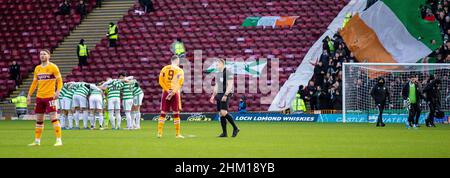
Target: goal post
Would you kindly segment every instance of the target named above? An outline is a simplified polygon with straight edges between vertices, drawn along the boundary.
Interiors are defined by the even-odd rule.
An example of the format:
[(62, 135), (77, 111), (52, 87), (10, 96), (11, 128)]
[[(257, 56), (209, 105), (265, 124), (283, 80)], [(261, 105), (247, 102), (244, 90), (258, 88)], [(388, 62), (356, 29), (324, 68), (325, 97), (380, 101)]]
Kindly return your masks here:
[[(440, 88), (441, 94), (441, 111), (450, 111), (450, 64), (436, 63), (343, 63), (342, 78), (342, 104), (342, 122), (351, 122), (355, 119), (362, 120), (367, 118), (367, 122), (374, 122), (378, 114), (374, 101), (370, 95), (370, 91), (376, 83), (376, 78), (380, 77), (384, 77), (385, 81), (385, 87), (387, 87), (390, 93), (391, 101), (385, 108), (384, 115), (407, 115), (407, 107), (404, 107), (403, 100), (401, 93), (403, 87), (408, 81), (410, 75), (418, 76), (422, 88), (426, 86), (429, 76), (433, 74), (437, 78), (441, 80)], [(421, 100), (422, 115), (427, 114), (429, 109), (425, 100)]]

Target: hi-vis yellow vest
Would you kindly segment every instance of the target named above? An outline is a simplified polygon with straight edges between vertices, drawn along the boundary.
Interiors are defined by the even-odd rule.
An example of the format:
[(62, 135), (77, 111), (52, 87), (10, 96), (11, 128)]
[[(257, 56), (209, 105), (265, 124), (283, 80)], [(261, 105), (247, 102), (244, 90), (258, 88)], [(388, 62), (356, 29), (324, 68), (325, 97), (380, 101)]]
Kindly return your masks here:
[[(110, 26), (109, 29), (109, 33), (107, 34), (114, 34), (115, 32), (116, 25), (112, 25), (114, 26)], [(113, 35), (109, 36), (109, 39), (118, 39), (118, 34)]]
[(296, 96), (296, 97), (293, 102), (292, 104), (292, 108), (294, 112), (297, 111), (301, 111), (306, 112), (306, 107), (304, 102), (302, 98), (301, 100), (301, 95), (297, 93)]
[(27, 108), (27, 98), (24, 96), (18, 96), (15, 98), (11, 99), (11, 102), (15, 104), (16, 108)]
[(178, 43), (175, 43), (175, 51), (176, 55), (179, 55), (185, 53), (185, 51), (184, 44), (180, 42), (176, 42)]
[(78, 45), (79, 47), (79, 56), (87, 56), (87, 46), (85, 45), (80, 44)]
[(352, 17), (352, 14), (351, 13), (347, 13), (343, 21), (342, 28), (344, 28), (348, 22), (349, 22)]
[(335, 50), (333, 41), (330, 40), (332, 39), (328, 40), (328, 45), (330, 49), (330, 52), (334, 52)]

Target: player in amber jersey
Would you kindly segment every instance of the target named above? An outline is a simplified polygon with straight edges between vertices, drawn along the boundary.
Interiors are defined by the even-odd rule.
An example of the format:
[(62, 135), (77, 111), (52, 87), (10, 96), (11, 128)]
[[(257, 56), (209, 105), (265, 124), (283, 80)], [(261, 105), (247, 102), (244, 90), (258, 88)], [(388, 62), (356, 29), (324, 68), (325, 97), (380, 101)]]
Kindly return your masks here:
[(51, 122), (54, 128), (56, 137), (56, 142), (53, 146), (62, 146), (61, 135), (61, 127), (59, 122), (57, 119), (57, 106), (56, 102), (59, 96), (61, 89), (63, 85), (62, 78), (58, 67), (54, 64), (50, 62), (50, 51), (46, 50), (40, 51), (40, 56), (41, 64), (37, 66), (34, 71), (34, 78), (29, 91), (27, 100), (28, 104), (31, 104), (31, 97), (36, 89), (37, 88), (35, 111), (36, 115), (37, 115), (35, 131), (35, 141), (28, 146), (39, 146), (40, 144), (41, 137), (44, 127), (44, 114), (47, 113), (50, 115)]
[(180, 58), (175, 55), (171, 59), (171, 64), (164, 67), (161, 71), (159, 77), (159, 83), (162, 88), (161, 109), (161, 113), (158, 124), (158, 137), (162, 137), (163, 129), (166, 113), (168, 113), (171, 109), (173, 113), (175, 129), (176, 131), (176, 138), (184, 138), (180, 133), (180, 118), (179, 113), (181, 109), (181, 103), (180, 92), (184, 79), (184, 72), (179, 66)]

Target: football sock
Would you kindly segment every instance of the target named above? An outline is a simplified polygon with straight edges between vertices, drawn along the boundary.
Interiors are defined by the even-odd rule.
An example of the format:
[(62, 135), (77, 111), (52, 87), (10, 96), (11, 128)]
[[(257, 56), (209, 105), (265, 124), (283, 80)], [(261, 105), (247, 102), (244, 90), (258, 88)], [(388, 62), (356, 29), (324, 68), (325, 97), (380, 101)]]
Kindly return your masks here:
[(176, 132), (176, 136), (179, 136), (180, 134), (180, 124), (181, 126), (180, 118), (181, 117), (177, 116), (175, 117), (174, 118), (174, 124)]
[(131, 127), (136, 127), (135, 116), (136, 118), (136, 112), (135, 111), (131, 111)]
[(63, 114), (58, 115), (61, 116), (59, 118), (61, 126), (64, 127), (65, 125), (65, 115)]
[(163, 132), (163, 128), (165, 120), (165, 115), (163, 116), (162, 114), (159, 118), (158, 125), (157, 131), (158, 129), (158, 135), (161, 135), (162, 137)]
[(121, 128), (121, 121), (122, 119), (120, 114), (120, 110), (119, 110), (115, 112), (115, 118), (117, 121), (117, 128)]
[(109, 117), (111, 124), (111, 128), (114, 129), (116, 128), (115, 119), (114, 112), (115, 111), (111, 110), (109, 112)]
[(44, 123), (42, 122), (36, 122), (35, 131), (35, 142), (40, 143), (41, 138), (44, 127)]
[(225, 116), (228, 121), (229, 123), (230, 121), (230, 123), (233, 127), (234, 130), (237, 130), (238, 128), (235, 123), (231, 115), (229, 114), (228, 114)]
[(80, 116), (79, 118), (80, 114), (80, 111), (76, 111), (74, 116), (75, 122), (75, 127), (79, 128), (79, 120)]
[(87, 128), (88, 126), (88, 111), (83, 111), (83, 116), (82, 114), (83, 120), (83, 124), (84, 128)]
[(102, 112), (98, 113), (99, 116), (99, 121), (98, 119), (100, 127), (103, 127), (104, 117)]
[(135, 121), (138, 128), (140, 128), (141, 115), (140, 111), (137, 111), (136, 113), (136, 117)]
[(226, 124), (227, 124), (226, 122), (226, 118), (222, 116), (220, 118), (221, 125), (223, 132), (223, 134), (227, 134)]
[(95, 115), (92, 113), (90, 113), (89, 116), (89, 120), (91, 124), (91, 127), (94, 127), (95, 125)]
[(130, 111), (126, 111), (125, 113), (127, 125), (127, 128), (132, 128), (132, 120)]
[(61, 126), (58, 120), (54, 120), (52, 121), (51, 121), (53, 126), (56, 138), (56, 139), (60, 141), (61, 139), (62, 134), (61, 130)]
[(70, 112), (70, 114), (68, 114), (68, 125), (70, 129), (73, 127), (73, 116)]

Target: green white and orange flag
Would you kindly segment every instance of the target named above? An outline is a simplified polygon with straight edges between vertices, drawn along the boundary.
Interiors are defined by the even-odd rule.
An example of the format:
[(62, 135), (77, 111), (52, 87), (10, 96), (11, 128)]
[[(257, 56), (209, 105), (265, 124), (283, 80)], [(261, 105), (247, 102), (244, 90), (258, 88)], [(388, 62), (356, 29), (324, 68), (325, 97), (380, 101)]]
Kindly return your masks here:
[(371, 6), (360, 14), (356, 14), (340, 32), (340, 33), (348, 47), (355, 55), (358, 61), (394, 63), (415, 63), (427, 56), (433, 51), (440, 47), (443, 42), (438, 24), (438, 22), (430, 22), (421, 18), (420, 6), (425, 4), (425, 0), (380, 0)]

